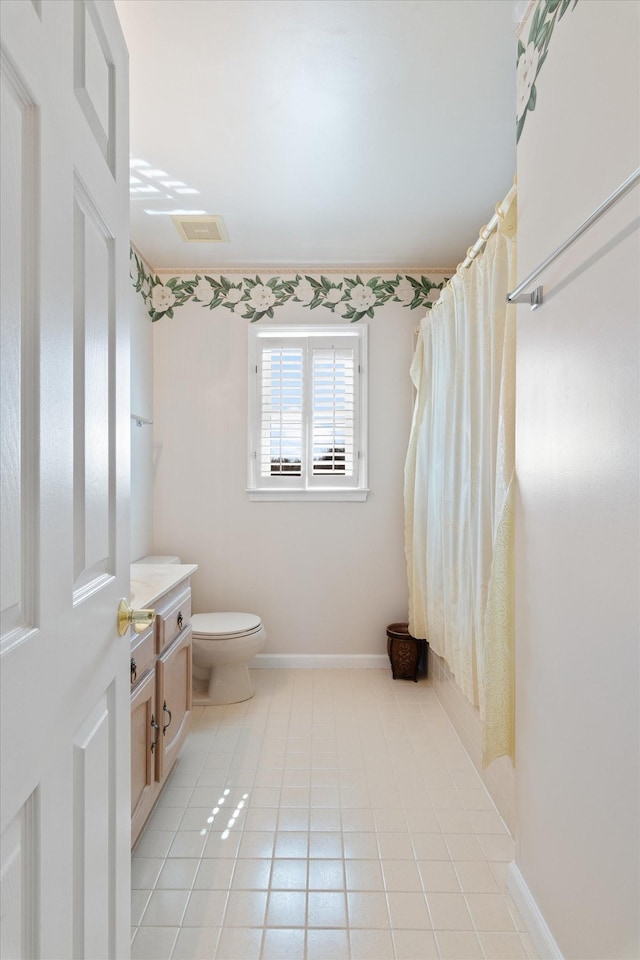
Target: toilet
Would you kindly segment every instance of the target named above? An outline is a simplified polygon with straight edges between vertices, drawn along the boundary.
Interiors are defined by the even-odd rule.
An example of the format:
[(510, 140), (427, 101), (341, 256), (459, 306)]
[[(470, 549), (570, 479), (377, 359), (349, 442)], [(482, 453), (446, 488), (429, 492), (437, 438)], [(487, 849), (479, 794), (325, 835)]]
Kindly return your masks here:
[(193, 652), (193, 704), (198, 705), (230, 704), (250, 699), (254, 692), (248, 668), (249, 661), (263, 649), (266, 639), (266, 632), (259, 616), (249, 613), (227, 612), (192, 614)]
[[(255, 694), (248, 667), (249, 661), (262, 650), (266, 641), (266, 632), (259, 616), (251, 613), (232, 612), (194, 613), (191, 620), (193, 642), (192, 651), (193, 705), (219, 705), (235, 703), (250, 699)], [(140, 563), (180, 563), (179, 557), (149, 556), (135, 562)]]

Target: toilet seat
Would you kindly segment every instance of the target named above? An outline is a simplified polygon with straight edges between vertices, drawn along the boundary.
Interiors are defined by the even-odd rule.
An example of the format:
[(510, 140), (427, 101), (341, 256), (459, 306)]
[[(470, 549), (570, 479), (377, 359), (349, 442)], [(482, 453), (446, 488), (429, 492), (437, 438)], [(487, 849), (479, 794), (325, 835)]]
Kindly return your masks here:
[(258, 633), (263, 627), (259, 616), (253, 614), (233, 612), (213, 612), (215, 613), (193, 614), (191, 620), (193, 636), (200, 639), (213, 641), (248, 636)]

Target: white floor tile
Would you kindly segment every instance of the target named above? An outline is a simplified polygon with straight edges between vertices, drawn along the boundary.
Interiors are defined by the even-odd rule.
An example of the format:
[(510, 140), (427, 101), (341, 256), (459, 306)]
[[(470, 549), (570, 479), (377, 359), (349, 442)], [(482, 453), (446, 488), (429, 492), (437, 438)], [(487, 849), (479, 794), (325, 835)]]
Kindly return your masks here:
[(216, 954), (216, 960), (258, 960), (259, 956), (262, 937), (262, 930), (257, 928), (236, 928), (231, 927), (222, 929)]
[(175, 859), (167, 859), (158, 877), (156, 884), (156, 890), (169, 889), (173, 890), (184, 889), (188, 890), (192, 888), (195, 880), (196, 874), (200, 865), (200, 860), (195, 858), (187, 859)]
[[(272, 866), (270, 880), (270, 888), (273, 890), (301, 890), (303, 891), (307, 889), (307, 873), (308, 865), (306, 860), (302, 859), (274, 859)], [(264, 861), (268, 864), (272, 861)]]
[(460, 886), (455, 866), (452, 862), (443, 860), (419, 860), (417, 865), (422, 883), (423, 890), (427, 893), (456, 893), (460, 892)]
[(432, 929), (432, 923), (425, 896), (422, 892), (388, 892), (387, 899), (391, 927), (395, 929), (428, 930)]
[(138, 890), (142, 889), (151, 890), (155, 885), (156, 881), (165, 862), (163, 858), (154, 858), (132, 857), (131, 864), (131, 884), (132, 890)]
[(395, 945), (395, 960), (418, 960), (439, 960), (440, 956), (434, 934), (424, 930), (393, 930), (393, 941)]
[(194, 709), (192, 729), (182, 754), (132, 857), (132, 960), (394, 960), (538, 959), (506, 888), (506, 868), (514, 853), (514, 844), (429, 684), (393, 682), (388, 671), (254, 671), (255, 697), (241, 704)]
[(301, 960), (305, 959), (305, 933), (304, 929), (295, 928), (291, 929), (274, 929), (265, 929), (261, 956), (262, 960)]
[(131, 891), (131, 922), (134, 927), (140, 926), (141, 919), (151, 896), (152, 890), (148, 889), (139, 889)]
[(220, 928), (214, 927), (183, 927), (179, 932), (172, 955), (170, 960), (210, 960), (214, 957), (220, 934)]
[(492, 960), (527, 960), (527, 953), (520, 936), (516, 933), (486, 932), (480, 932), (478, 936), (485, 955)]
[(194, 889), (209, 890), (218, 890), (229, 891), (237, 864), (234, 859), (210, 859), (201, 859), (199, 868), (195, 878)]
[(385, 929), (390, 927), (386, 896), (380, 892), (371, 892), (349, 891), (347, 894), (349, 923), (350, 927), (373, 929)]
[(435, 934), (438, 947), (442, 960), (484, 960), (484, 955), (479, 941), (475, 933), (469, 932), (447, 931), (439, 931)]
[(270, 927), (304, 927), (306, 920), (306, 892), (302, 891), (281, 890), (272, 890), (269, 895), (267, 909), (266, 924)]
[(263, 927), (267, 900), (267, 892), (258, 890), (236, 890), (232, 889), (229, 894), (223, 922), (224, 926), (245, 927)]
[(131, 947), (131, 960), (169, 960), (179, 932), (179, 927), (161, 926), (157, 927), (139, 927)]
[(330, 958), (334, 960), (350, 960), (351, 955), (350, 950), (348, 933), (347, 929), (309, 929), (307, 933), (307, 943), (306, 956), (307, 960), (326, 960)]
[(182, 922), (182, 926), (221, 926), (228, 896), (228, 892), (224, 890), (193, 890), (190, 895)]
[(381, 865), (383, 874), (385, 891), (390, 892), (406, 892), (410, 891), (419, 892), (423, 890), (421, 879), (416, 863), (412, 860), (383, 860)]
[(232, 890), (267, 890), (269, 886), (271, 870), (271, 861), (265, 857), (261, 859), (238, 859), (236, 863), (231, 884)]
[(309, 861), (308, 870), (308, 887), (309, 891), (316, 890), (345, 890), (345, 880), (344, 861), (341, 859), (313, 859)]
[(457, 931), (473, 930), (474, 926), (463, 895), (455, 893), (442, 893), (437, 892), (426, 894), (427, 901), (433, 924), (434, 930)]
[(354, 859), (345, 861), (346, 884), (347, 890), (354, 891), (370, 891), (375, 892), (384, 890), (384, 884), (382, 870), (380, 861), (376, 860), (362, 860)]
[(499, 888), (490, 864), (484, 861), (455, 861), (454, 866), (463, 893), (500, 893)]

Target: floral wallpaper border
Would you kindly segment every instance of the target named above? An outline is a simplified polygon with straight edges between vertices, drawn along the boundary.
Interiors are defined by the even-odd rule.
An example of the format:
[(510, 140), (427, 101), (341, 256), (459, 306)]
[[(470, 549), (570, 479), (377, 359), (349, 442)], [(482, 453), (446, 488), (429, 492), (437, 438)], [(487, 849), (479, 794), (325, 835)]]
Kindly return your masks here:
[(197, 274), (191, 279), (172, 277), (164, 281), (149, 272), (143, 260), (132, 248), (130, 254), (130, 275), (136, 291), (142, 296), (152, 321), (156, 321), (165, 316), (173, 318), (175, 309), (191, 301), (211, 310), (223, 307), (252, 322), (260, 321), (265, 316), (273, 319), (275, 310), (291, 300), (310, 310), (320, 306), (350, 322), (357, 322), (366, 317), (374, 318), (374, 310), (392, 300), (412, 310), (419, 308), (430, 309), (446, 283), (446, 277), (437, 283), (425, 276), (417, 277), (397, 274), (395, 278), (383, 279), (379, 275), (364, 282), (358, 274), (352, 278), (338, 275), (332, 277), (295, 274), (290, 280), (275, 275), (263, 282), (260, 276), (231, 278), (221, 275)]
[(572, 10), (576, 7), (579, 0), (541, 0), (533, 13), (526, 46), (518, 39), (517, 68), (517, 80), (516, 143), (520, 141), (528, 112), (535, 110), (537, 99), (536, 80), (547, 57), (549, 45), (556, 23), (559, 22), (573, 3)]

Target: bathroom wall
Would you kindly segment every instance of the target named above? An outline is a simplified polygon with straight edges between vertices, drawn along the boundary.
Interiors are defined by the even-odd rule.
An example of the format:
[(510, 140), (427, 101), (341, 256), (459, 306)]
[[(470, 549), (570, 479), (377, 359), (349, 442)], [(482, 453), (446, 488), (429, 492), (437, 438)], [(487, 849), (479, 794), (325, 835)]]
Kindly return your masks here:
[[(150, 423), (139, 426), (131, 419), (131, 541), (130, 553), (132, 562), (151, 552), (152, 537), (153, 427)], [(152, 340), (153, 326), (143, 300), (131, 284), (127, 306), (130, 316), (131, 346), (131, 413), (149, 420), (153, 420), (153, 381)]]
[[(543, 914), (538, 928), (548, 945), (544, 956), (606, 960), (640, 957), (639, 780), (639, 479), (638, 434), (640, 190), (638, 186), (542, 275), (545, 303), (533, 314), (525, 305), (518, 308), (517, 385), (517, 468), (519, 488), (517, 528), (517, 857), (514, 881)], [(547, 56), (536, 81), (535, 110), (525, 113), (518, 147), (519, 275), (525, 277), (640, 165), (640, 4), (634, 0), (580, 1), (553, 25)], [(525, 25), (521, 43), (527, 47), (538, 4)], [(537, 54), (529, 50), (531, 68), (518, 73), (532, 79)], [(519, 98), (521, 110), (530, 93), (525, 87)]]
[[(246, 305), (210, 310), (192, 299), (153, 324), (154, 356), (154, 553), (172, 552), (200, 566), (193, 580), (194, 610), (235, 609), (259, 612), (269, 635), (264, 655), (374, 656), (361, 665), (385, 665), (387, 623), (407, 619), (407, 590), (403, 535), (403, 470), (412, 410), (412, 389), (408, 373), (414, 346), (414, 329), (424, 309), (413, 311), (393, 300), (376, 307), (369, 324), (369, 478), (371, 490), (367, 502), (250, 502), (246, 494), (247, 468), (248, 320), (241, 317)], [(326, 309), (314, 310), (291, 299), (259, 323), (347, 323)]]
[(511, 758), (505, 756), (494, 761), (484, 770), (482, 766), (482, 730), (479, 711), (465, 696), (456, 682), (445, 660), (439, 657), (429, 648), (429, 677), (437, 695), (498, 810), (513, 837), (516, 833), (516, 771)]

